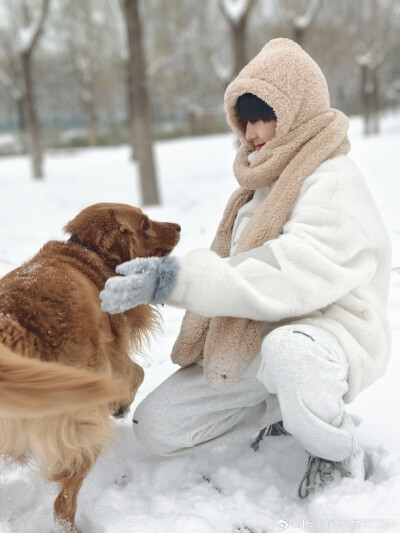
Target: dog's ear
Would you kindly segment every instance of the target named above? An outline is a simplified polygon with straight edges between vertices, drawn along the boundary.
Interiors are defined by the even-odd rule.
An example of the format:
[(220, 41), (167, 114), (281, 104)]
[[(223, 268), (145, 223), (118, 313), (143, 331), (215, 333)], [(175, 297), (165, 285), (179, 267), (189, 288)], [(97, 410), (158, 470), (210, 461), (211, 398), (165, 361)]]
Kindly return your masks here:
[(105, 234), (115, 229), (116, 224), (109, 209), (103, 208), (102, 209), (95, 205), (82, 210), (75, 218), (68, 222), (64, 228), (65, 232), (77, 237), (82, 244), (89, 248), (98, 249)]
[(137, 243), (137, 238), (136, 234), (137, 230), (132, 222), (125, 213), (117, 212), (115, 214), (115, 219), (118, 231), (113, 237), (115, 241), (113, 247), (115, 251), (118, 250), (117, 254), (119, 254), (121, 261), (119, 262), (124, 262), (137, 257), (135, 250)]
[(136, 241), (134, 225), (136, 217), (141, 218), (141, 212), (129, 206), (125, 206), (117, 204), (97, 204), (87, 208), (82, 211), (72, 220), (64, 228), (66, 232), (76, 236), (81, 243), (88, 248), (94, 250), (100, 255), (107, 265), (114, 269), (119, 264), (134, 258), (136, 255), (134, 250)]
[[(135, 233), (137, 228), (137, 223), (135, 227), (135, 225), (128, 215), (127, 213), (118, 211), (114, 213), (116, 223), (120, 232), (128, 234), (134, 236)], [(131, 214), (131, 219), (132, 217), (132, 212)]]
[(66, 224), (63, 229), (65, 233), (72, 234), (70, 235), (74, 234), (74, 220), (76, 219), (73, 219)]
[(81, 243), (88, 248), (96, 251), (110, 267), (114, 268), (119, 264), (137, 257), (135, 249), (138, 245), (136, 234), (138, 226), (140, 225), (143, 218), (143, 214), (140, 209), (122, 204), (96, 204), (83, 210), (71, 221), (64, 228), (66, 232), (76, 236)]
[(136, 239), (134, 233), (127, 227), (123, 225), (119, 225), (114, 230), (104, 235), (102, 241), (102, 253), (112, 265), (116, 267), (117, 265), (130, 260), (136, 257), (135, 248)]

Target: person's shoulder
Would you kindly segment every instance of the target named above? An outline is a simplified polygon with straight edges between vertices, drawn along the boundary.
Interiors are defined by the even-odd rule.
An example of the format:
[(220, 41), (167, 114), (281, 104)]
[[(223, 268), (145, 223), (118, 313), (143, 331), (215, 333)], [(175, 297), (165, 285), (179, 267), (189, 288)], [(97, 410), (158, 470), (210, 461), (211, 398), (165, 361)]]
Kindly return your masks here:
[(325, 198), (329, 198), (333, 193), (342, 177), (348, 174), (349, 170), (348, 161), (346, 156), (339, 156), (332, 159), (328, 159), (319, 165), (304, 181), (300, 189), (299, 196), (305, 198), (313, 198), (321, 195)]
[(365, 199), (370, 195), (364, 177), (355, 164), (348, 156), (342, 155), (325, 161), (317, 167), (314, 171), (303, 183), (299, 192), (298, 201), (304, 205), (315, 204), (328, 209), (354, 209), (354, 198)]
[(361, 172), (351, 158), (346, 155), (340, 155), (333, 158), (327, 160), (320, 164), (316, 169), (313, 174), (319, 174), (337, 175), (346, 176), (351, 175), (355, 177), (359, 177), (362, 176)]
[(309, 177), (305, 180), (304, 187), (305, 190), (311, 187), (326, 191), (344, 187), (349, 189), (358, 188), (364, 188), (366, 186), (364, 177), (354, 162), (347, 155), (340, 155), (325, 161), (319, 165)]

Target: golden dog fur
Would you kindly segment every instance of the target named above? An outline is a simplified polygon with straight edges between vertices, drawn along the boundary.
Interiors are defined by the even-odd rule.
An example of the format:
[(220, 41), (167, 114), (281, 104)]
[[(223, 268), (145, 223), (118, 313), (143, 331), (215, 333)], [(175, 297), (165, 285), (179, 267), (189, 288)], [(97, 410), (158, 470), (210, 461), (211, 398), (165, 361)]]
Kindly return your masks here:
[(74, 520), (79, 489), (85, 477), (101, 451), (113, 436), (113, 425), (108, 414), (120, 417), (127, 411), (143, 378), (143, 371), (129, 356), (130, 351), (139, 350), (143, 342), (158, 325), (158, 312), (147, 304), (117, 315), (109, 315), (101, 311), (99, 294), (108, 278), (115, 275), (115, 266), (137, 257), (160, 256), (167, 255), (179, 241), (180, 227), (176, 224), (151, 221), (140, 209), (123, 204), (97, 204), (85, 209), (64, 228), (73, 236), (66, 242), (50, 241), (28, 262), (4, 276), (0, 281), (0, 452), (5, 458), (24, 463), (27, 457), (33, 456), (40, 463), (42, 475), (48, 480), (58, 482), (61, 490), (54, 504), (54, 516), (58, 531), (78, 533)]

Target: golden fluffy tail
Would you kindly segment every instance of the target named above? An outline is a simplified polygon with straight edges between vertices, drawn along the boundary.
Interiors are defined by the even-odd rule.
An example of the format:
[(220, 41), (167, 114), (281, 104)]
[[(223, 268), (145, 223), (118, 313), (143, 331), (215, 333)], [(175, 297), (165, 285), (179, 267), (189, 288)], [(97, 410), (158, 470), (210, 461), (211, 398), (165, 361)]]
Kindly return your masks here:
[(108, 377), (56, 363), (52, 363), (34, 359), (30, 359), (16, 355), (4, 345), (0, 345), (0, 416), (18, 418), (32, 418), (56, 415), (62, 413), (66, 413), (91, 406), (103, 405), (122, 398), (127, 395), (126, 385), (121, 381), (112, 379)]

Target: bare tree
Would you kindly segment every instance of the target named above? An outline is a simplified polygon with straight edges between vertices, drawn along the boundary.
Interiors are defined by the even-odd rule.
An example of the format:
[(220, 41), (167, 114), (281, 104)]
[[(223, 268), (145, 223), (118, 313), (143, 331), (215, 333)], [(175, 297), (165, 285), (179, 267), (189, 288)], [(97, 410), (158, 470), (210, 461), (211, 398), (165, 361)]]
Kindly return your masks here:
[(277, 3), (280, 9), (284, 19), (291, 29), (292, 35), (292, 39), (301, 46), (304, 46), (305, 35), (314, 20), (317, 13), (321, 5), (321, 0), (279, 0)]
[(134, 162), (137, 158), (136, 153), (136, 141), (134, 123), (134, 110), (135, 102), (134, 87), (132, 77), (132, 71), (130, 62), (130, 58), (128, 58), (125, 63), (125, 67), (126, 85), (127, 89), (126, 93), (127, 103), (127, 113), (129, 128), (129, 136), (131, 151), (131, 158)]
[(58, 17), (57, 23), (59, 34), (67, 49), (71, 62), (73, 71), (79, 86), (80, 96), (85, 111), (89, 146), (97, 146), (97, 136), (95, 102), (95, 95), (98, 78), (101, 73), (114, 58), (118, 44), (118, 33), (116, 27), (115, 13), (112, 7), (113, 3), (108, 0), (87, 0), (83, 2), (79, 0), (69, 0), (69, 2), (62, 5)]
[[(193, 134), (198, 127), (199, 117), (211, 103), (217, 101), (220, 107), (222, 100), (222, 92), (219, 80), (210, 74), (210, 58), (217, 48), (221, 51), (221, 46), (215, 46), (215, 42), (224, 42), (225, 27), (221, 35), (220, 27), (217, 32), (212, 30), (215, 24), (215, 12), (221, 17), (217, 2), (209, 23), (208, 12), (212, 10), (212, 2), (190, 2), (183, 0), (146, 0), (142, 5), (146, 24), (144, 28), (144, 46), (146, 50), (147, 68), (147, 76), (150, 81), (149, 88), (151, 94), (153, 115), (161, 133), (163, 116), (170, 126), (173, 115), (179, 118), (177, 123), (180, 133)], [(206, 121), (208, 126), (212, 121)]]
[[(33, 176), (38, 179), (43, 178), (42, 161), (42, 150), (40, 130), (35, 99), (32, 60), (43, 30), (44, 24), (49, 10), (50, 0), (41, 0), (37, 2), (22, 0), (9, 1), (5, 4), (3, 14), (5, 19), (8, 19), (4, 27), (9, 36), (2, 41), (8, 43), (8, 56), (14, 65), (10, 67), (11, 76), (7, 79), (15, 94), (15, 98), (19, 103), (19, 109), (20, 123), (22, 128), (26, 115), (29, 133), (29, 150), (31, 155)], [(20, 81), (22, 76), (22, 88)], [(5, 78), (3, 75), (3, 83)]]
[(255, 0), (219, 0), (219, 6), (222, 13), (229, 26), (233, 45), (233, 64), (230, 68), (220, 62), (215, 53), (211, 56), (214, 68), (225, 88), (247, 63), (248, 59), (246, 52), (246, 32), (249, 16), (252, 9), (255, 4)]
[(155, 170), (152, 142), (150, 106), (148, 92), (146, 71), (144, 55), (142, 45), (142, 30), (139, 12), (139, 0), (124, 0), (124, 13), (128, 40), (130, 75), (131, 76), (133, 96), (132, 101), (132, 114), (135, 149), (139, 168), (140, 181), (143, 205), (159, 204), (160, 200)]
[(2, 45), (2, 51), (3, 53), (0, 71), (0, 83), (7, 92), (15, 106), (18, 126), (19, 139), (22, 153), (27, 153), (27, 144), (26, 133), (27, 127), (26, 112), (24, 104), (25, 91), (22, 74), (21, 65), (18, 55), (13, 45), (14, 37), (10, 32), (2, 31), (0, 37)]
[(20, 54), (22, 69), (25, 85), (25, 100), (28, 122), (33, 173), (34, 178), (39, 179), (43, 178), (42, 159), (42, 150), (40, 130), (38, 117), (36, 109), (34, 93), (34, 85), (32, 73), (32, 57), (42, 32), (45, 21), (49, 10), (50, 0), (43, 0), (37, 14), (24, 2), (22, 6), (23, 14), (23, 24), (20, 45)]
[(355, 62), (360, 68), (361, 77), (360, 81), (361, 97), (363, 106), (364, 124), (364, 134), (369, 135), (373, 133), (378, 134), (379, 130), (380, 104), (379, 100), (380, 84), (379, 71), (397, 35), (395, 22), (398, 15), (398, 2), (394, 0), (359, 0), (356, 7), (353, 2), (348, 2), (347, 7), (350, 13), (352, 23), (348, 28), (353, 37)]

